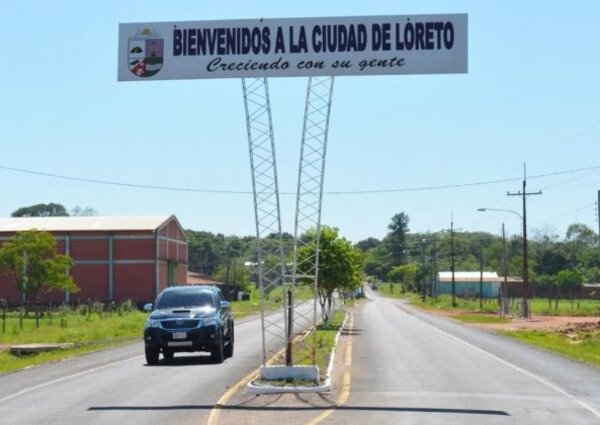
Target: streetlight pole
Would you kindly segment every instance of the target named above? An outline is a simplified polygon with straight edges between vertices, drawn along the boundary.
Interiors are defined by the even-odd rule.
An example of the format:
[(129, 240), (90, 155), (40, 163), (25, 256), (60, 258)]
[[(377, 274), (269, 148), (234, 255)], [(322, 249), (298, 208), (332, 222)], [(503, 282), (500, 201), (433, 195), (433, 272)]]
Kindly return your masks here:
[(452, 306), (456, 308), (456, 297), (455, 274), (455, 260), (454, 241), (453, 220), (452, 218), (451, 225), (451, 278), (452, 300)]
[(426, 239), (422, 238), (422, 265), (423, 269), (421, 274), (422, 280), (421, 279), (422, 291), (422, 301), (425, 302), (427, 294), (426, 277), (426, 251), (425, 253), (426, 245)]
[(505, 317), (508, 309), (507, 308), (507, 254), (506, 245), (505, 228), (504, 223), (502, 223), (503, 252), (503, 268), (504, 280), (501, 286), (501, 317)]
[(523, 295), (522, 316), (525, 318), (530, 318), (529, 305), (528, 306), (529, 298), (528, 263), (528, 255), (527, 232), (526, 205), (526, 200), (528, 195), (541, 195), (542, 191), (527, 193), (526, 190), (526, 167), (524, 163), (524, 178), (522, 184), (522, 193), (521, 191), (514, 193), (507, 192), (507, 196), (522, 196), (523, 213), (522, 217), (523, 229)]
[(600, 190), (598, 190), (598, 200), (597, 204), (598, 220), (599, 231), (598, 234), (599, 248), (600, 250)]
[(430, 282), (429, 292), (430, 296), (437, 296), (437, 263), (436, 238), (434, 233), (433, 238), (433, 274), (432, 279)]
[(483, 238), (481, 238), (480, 241), (480, 271), (479, 292), (479, 299), (480, 311), (483, 311)]
[[(504, 224), (503, 222), (502, 231), (503, 236), (504, 266), (504, 291), (508, 290), (507, 289), (506, 277), (507, 273), (506, 246), (506, 242), (504, 228)], [(493, 211), (511, 213), (519, 217), (523, 224), (523, 216), (516, 211), (512, 210), (505, 209), (489, 208), (479, 208), (476, 210), (480, 212)], [(524, 304), (527, 304), (528, 296), (528, 285), (525, 289), (526, 276), (525, 278), (525, 270), (523, 270), (523, 280), (524, 284), (523, 293), (523, 300)], [(527, 263), (526, 232), (525, 232), (523, 236), (523, 247), (524, 245), (523, 254), (523, 264), (526, 265)], [(528, 309), (522, 312), (523, 317), (529, 317)], [(506, 293), (503, 294), (506, 296)], [(527, 315), (524, 313), (527, 312)]]
[(543, 193), (541, 191), (529, 193), (526, 192), (526, 174), (523, 181), (523, 190), (516, 193), (507, 192), (507, 196), (521, 196), (523, 200), (523, 213), (522, 215), (515, 211), (506, 209), (486, 208), (478, 208), (479, 212), (491, 211), (508, 212), (516, 215), (522, 220), (522, 225), (523, 265), (522, 269), (523, 285), (522, 317), (526, 318), (530, 318), (529, 305), (529, 290), (528, 267), (528, 253), (527, 232), (526, 209), (526, 197), (529, 195), (539, 195)]

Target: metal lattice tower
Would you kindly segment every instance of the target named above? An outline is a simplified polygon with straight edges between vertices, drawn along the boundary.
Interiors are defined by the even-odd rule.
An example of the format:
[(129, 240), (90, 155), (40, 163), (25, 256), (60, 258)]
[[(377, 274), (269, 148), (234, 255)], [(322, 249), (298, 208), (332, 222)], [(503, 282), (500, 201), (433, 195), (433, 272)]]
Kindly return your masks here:
[[(284, 259), (279, 194), (274, 140), (267, 78), (255, 78), (242, 80), (248, 136), (252, 177), (256, 226), (256, 241), (258, 277), (261, 302), (263, 365), (287, 339), (288, 331), (288, 316), (284, 306), (288, 303), (283, 290), (276, 295), (272, 293), (275, 288), (282, 286), (285, 266)], [(268, 310), (264, 304), (276, 296), (281, 297), (282, 309)]]
[[(308, 327), (316, 329), (317, 317), (319, 250), (321, 223), (321, 213), (324, 177), (329, 121), (334, 81), (334, 77), (310, 77), (308, 83), (300, 158), (296, 204), (292, 285), (295, 293), (302, 282), (308, 282), (312, 285), (313, 299), (302, 302), (295, 302), (291, 315), (289, 334), (293, 335), (295, 330), (300, 331)], [(309, 358), (314, 366), (316, 362), (316, 332), (313, 339), (299, 341), (295, 350), (296, 356), (294, 363), (298, 364)], [(305, 238), (306, 232), (315, 232), (315, 238)], [(302, 304), (312, 304), (312, 308), (302, 308)]]

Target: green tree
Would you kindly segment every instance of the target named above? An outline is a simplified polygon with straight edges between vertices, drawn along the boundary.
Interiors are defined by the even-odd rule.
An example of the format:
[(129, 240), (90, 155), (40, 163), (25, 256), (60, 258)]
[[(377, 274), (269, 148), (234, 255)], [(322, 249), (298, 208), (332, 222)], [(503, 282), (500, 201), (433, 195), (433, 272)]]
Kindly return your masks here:
[[(358, 288), (361, 282), (361, 255), (359, 250), (353, 248), (351, 242), (338, 236), (339, 229), (323, 226), (321, 230), (319, 255), (318, 294), (321, 307), (323, 320), (327, 323), (330, 319), (334, 291), (339, 290), (351, 291)], [(298, 250), (299, 273), (307, 273), (309, 270), (301, 270), (303, 264), (310, 264), (308, 260), (314, 251), (310, 245), (306, 245)], [(304, 236), (309, 241), (314, 241), (316, 237), (316, 231), (309, 231)]]
[(576, 223), (569, 226), (566, 233), (565, 245), (568, 256), (568, 264), (570, 268), (585, 268), (599, 266), (597, 246), (598, 242), (598, 236), (594, 231), (584, 224)]
[(556, 276), (552, 275), (540, 275), (537, 280), (537, 283), (546, 290), (546, 294), (548, 302), (548, 308), (551, 308), (551, 304), (553, 295), (557, 289), (557, 281)]
[(244, 260), (237, 258), (226, 264), (219, 265), (213, 275), (214, 279), (231, 285), (241, 290), (247, 290), (247, 286), (249, 283), (249, 271), (244, 265)]
[(65, 216), (69, 216), (69, 214), (64, 206), (60, 204), (56, 203), (49, 203), (47, 204), (42, 203), (26, 207), (22, 207), (12, 212), (11, 217), (44, 217)]
[(391, 265), (394, 266), (399, 265), (404, 263), (406, 255), (406, 236), (409, 231), (409, 216), (403, 212), (400, 212), (392, 217), (387, 229), (391, 231), (385, 237), (384, 241), (389, 250)]
[(600, 281), (600, 268), (596, 267), (592, 267), (584, 270), (585, 278), (586, 282), (593, 283), (599, 283)]
[(366, 252), (374, 248), (378, 247), (381, 243), (378, 239), (371, 237), (368, 238), (360, 241), (356, 244), (356, 248), (360, 249), (361, 251)]
[(556, 278), (558, 285), (564, 290), (568, 291), (571, 302), (573, 305), (573, 291), (578, 290), (581, 286), (584, 280), (584, 275), (580, 270), (576, 269), (569, 269), (563, 270), (557, 273)]
[(188, 261), (190, 270), (204, 274), (211, 277), (217, 268), (222, 262), (222, 252), (226, 250), (224, 248), (225, 240), (225, 236), (221, 234), (215, 234), (205, 231), (195, 231), (187, 229), (186, 234), (188, 241), (188, 248), (189, 254)]
[(388, 279), (394, 282), (401, 283), (406, 291), (414, 291), (417, 289), (418, 277), (419, 279), (418, 267), (416, 263), (410, 263), (402, 265), (393, 267), (387, 275)]
[(365, 274), (376, 277), (377, 279), (384, 280), (390, 269), (388, 250), (384, 244), (381, 244), (371, 249), (364, 255), (363, 266)]
[(14, 277), (17, 289), (23, 295), (27, 306), (36, 301), (40, 292), (61, 291), (66, 291), (73, 294), (80, 290), (68, 273), (73, 264), (72, 258), (67, 255), (56, 254), (56, 241), (51, 233), (34, 230), (18, 233), (0, 247), (0, 267), (8, 271)]

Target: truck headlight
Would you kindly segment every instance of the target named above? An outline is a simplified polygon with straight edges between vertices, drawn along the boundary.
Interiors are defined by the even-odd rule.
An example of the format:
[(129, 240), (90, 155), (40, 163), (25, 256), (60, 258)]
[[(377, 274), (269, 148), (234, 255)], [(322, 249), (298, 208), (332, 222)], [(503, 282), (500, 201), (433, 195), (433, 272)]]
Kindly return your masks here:
[(218, 320), (216, 316), (214, 317), (204, 318), (202, 322), (203, 326), (207, 326), (216, 325), (218, 322)]
[(155, 319), (148, 319), (145, 324), (145, 328), (159, 328), (160, 326), (160, 321)]

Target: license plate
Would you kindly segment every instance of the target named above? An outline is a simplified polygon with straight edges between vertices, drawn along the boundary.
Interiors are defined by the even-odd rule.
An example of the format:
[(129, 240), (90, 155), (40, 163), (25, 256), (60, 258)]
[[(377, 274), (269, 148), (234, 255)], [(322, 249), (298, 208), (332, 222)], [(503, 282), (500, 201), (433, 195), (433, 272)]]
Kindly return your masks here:
[(186, 339), (187, 337), (187, 333), (185, 332), (175, 332), (172, 334), (173, 338), (173, 339), (177, 340)]
[(169, 341), (168, 344), (169, 347), (175, 347), (192, 346), (192, 341)]

